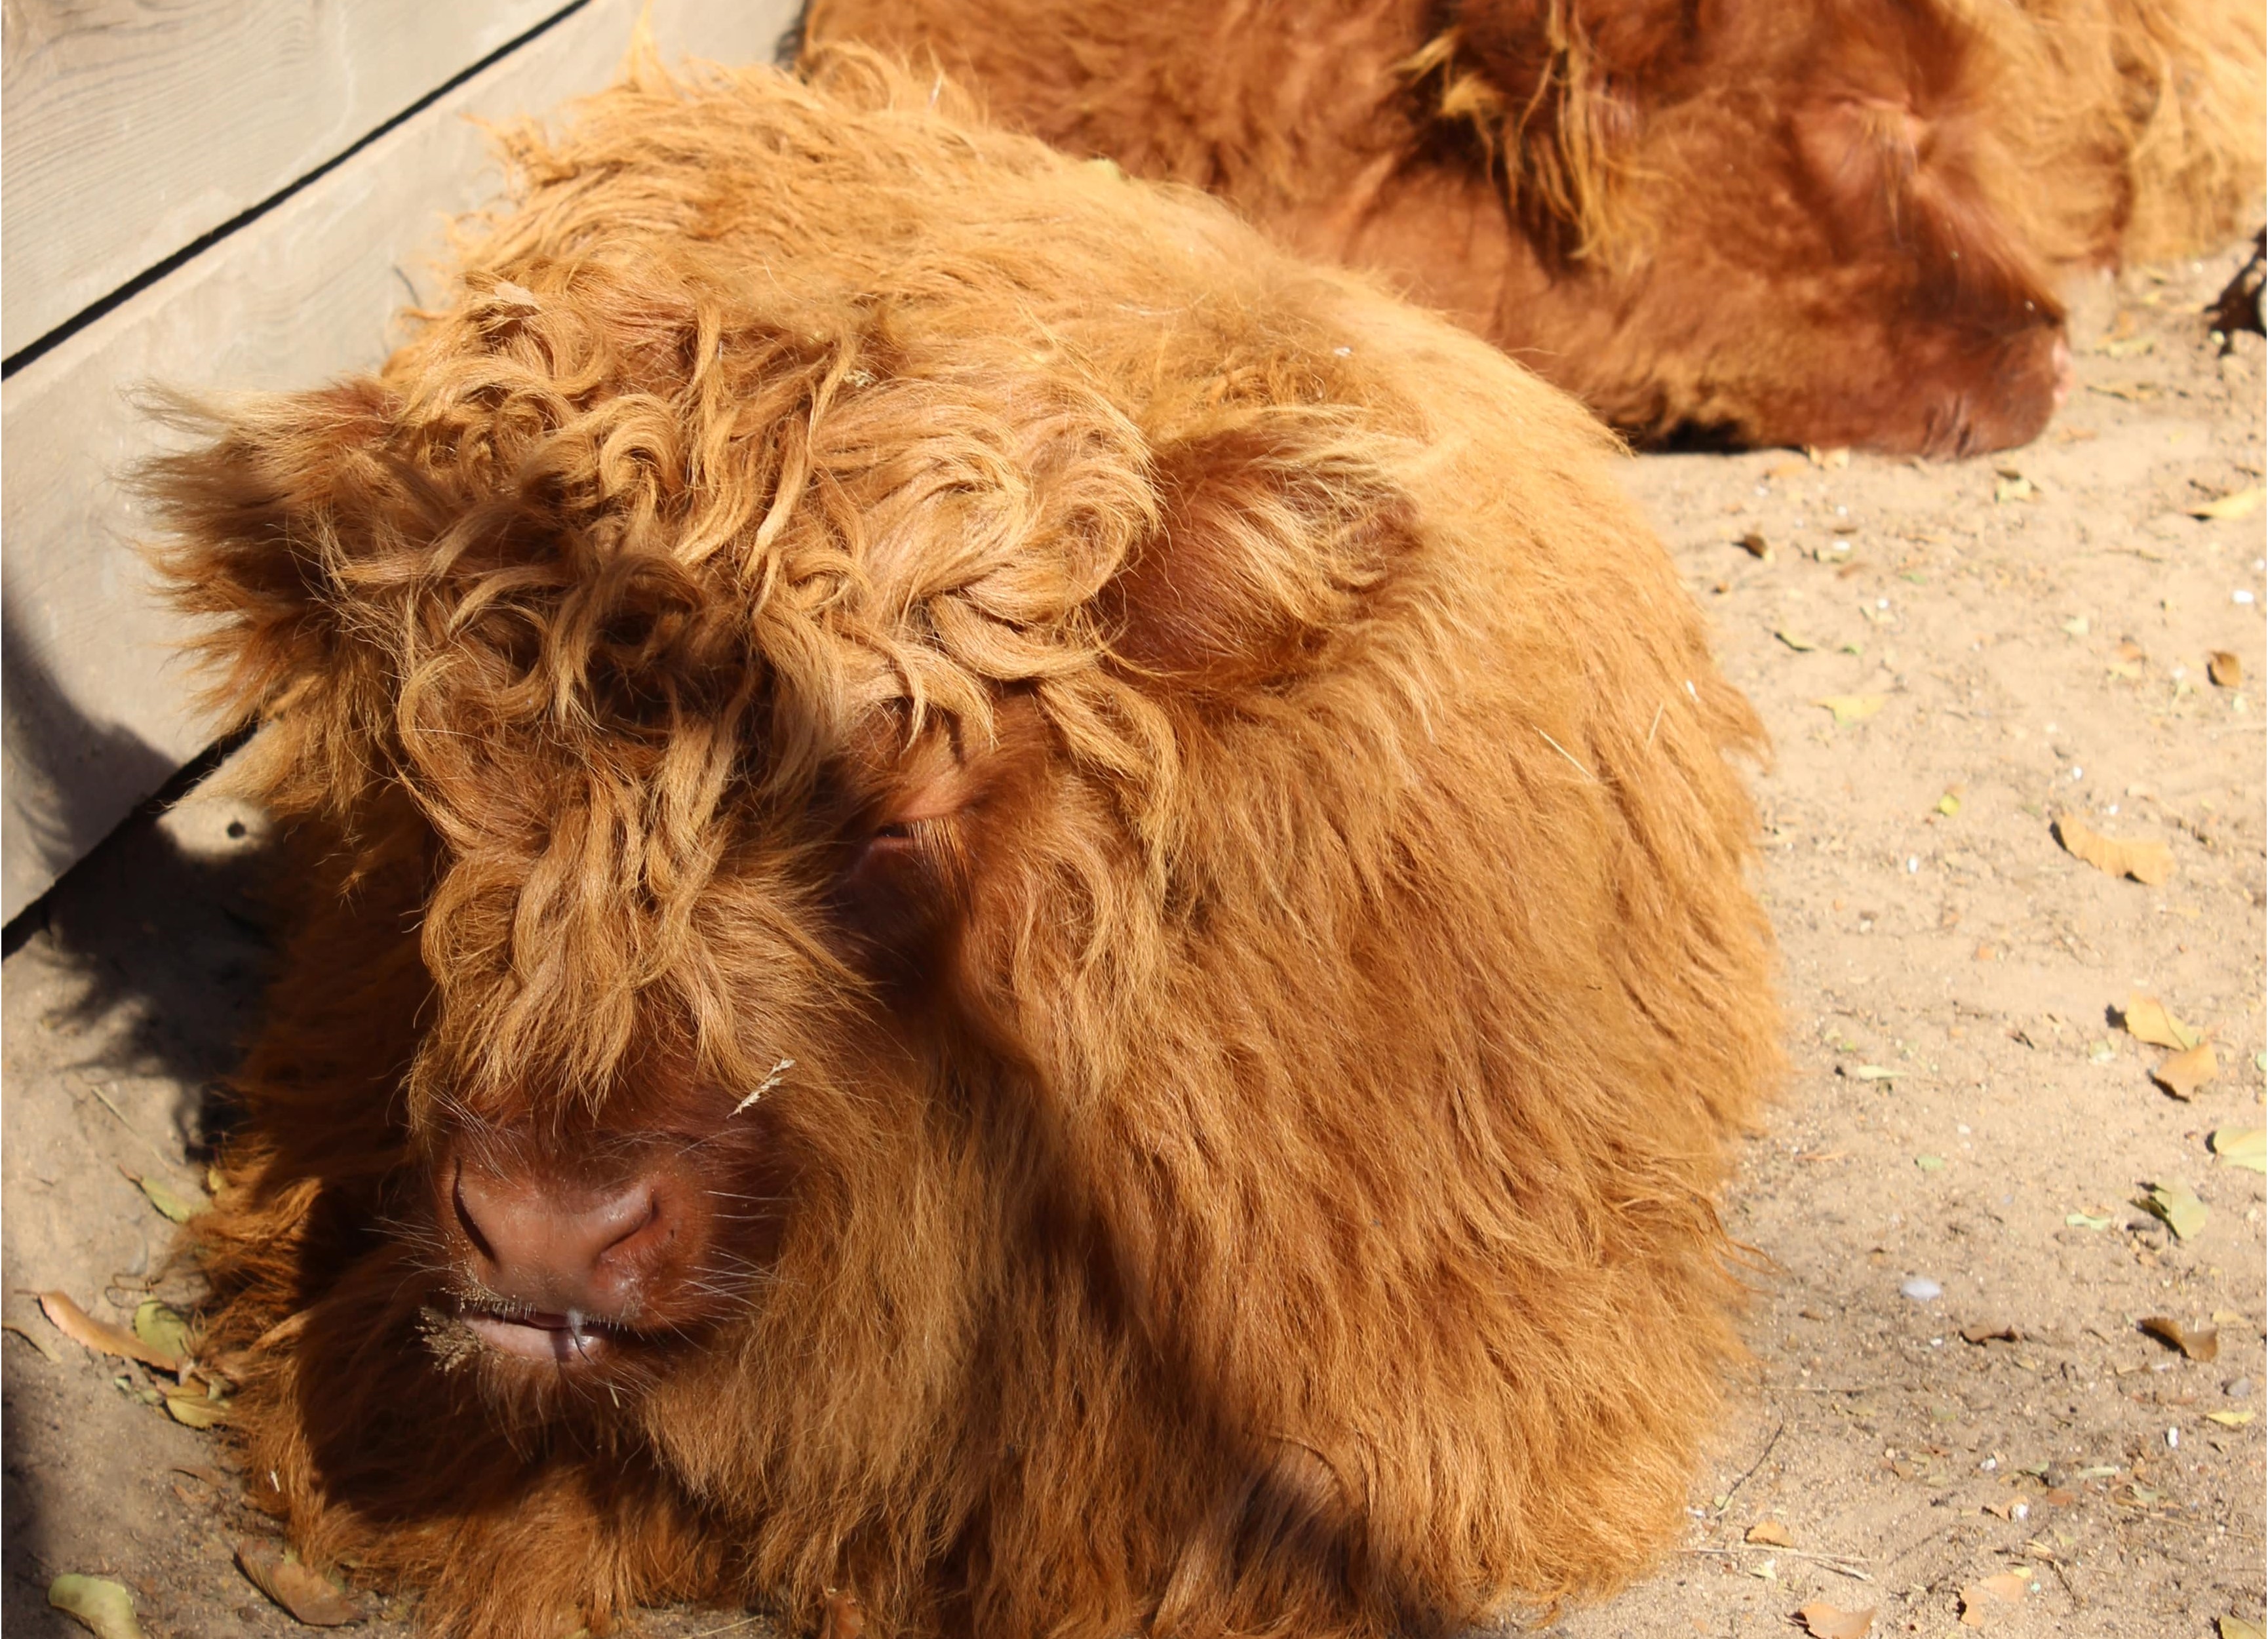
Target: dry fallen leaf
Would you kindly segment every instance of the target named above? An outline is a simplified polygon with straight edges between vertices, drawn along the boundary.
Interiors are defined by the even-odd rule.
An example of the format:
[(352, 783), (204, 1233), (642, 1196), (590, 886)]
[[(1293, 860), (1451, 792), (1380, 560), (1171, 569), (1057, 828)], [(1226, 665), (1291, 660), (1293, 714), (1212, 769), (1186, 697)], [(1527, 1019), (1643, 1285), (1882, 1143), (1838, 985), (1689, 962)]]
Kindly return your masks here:
[(65, 1574), (54, 1578), (47, 1595), (50, 1606), (73, 1617), (100, 1639), (143, 1639), (143, 1632), (136, 1620), (133, 1598), (129, 1590), (116, 1581), (76, 1574)]
[(226, 1406), (205, 1396), (191, 1394), (170, 1394), (164, 1397), (165, 1408), (173, 1421), (191, 1429), (202, 1430), (210, 1429), (226, 1421), (229, 1416)]
[(2230, 1411), (2212, 1411), (2205, 1414), (2207, 1420), (2224, 1427), (2234, 1428), (2242, 1427), (2252, 1421), (2254, 1413), (2250, 1410), (2234, 1410)]
[(235, 1552), (236, 1561), (247, 1579), (302, 1624), (316, 1627), (336, 1627), (360, 1621), (364, 1613), (326, 1578), (270, 1542), (249, 1541), (239, 1544)]
[(2268, 1631), (2264, 1631), (2262, 1624), (2242, 1618), (2231, 1616), (2220, 1616), (2217, 1621), (2218, 1639), (2268, 1639)]
[(1846, 726), (1869, 718), (1880, 711), (1886, 703), (1886, 697), (1877, 695), (1827, 696), (1815, 700), (1814, 705), (1830, 710), (1838, 726)]
[(2165, 1316), (2148, 1316), (2137, 1322), (2138, 1329), (2191, 1359), (2200, 1362), (2211, 1362), (2218, 1356), (2218, 1330), (2213, 1327), (2188, 1328), (2173, 1318)]
[(1994, 1340), (2018, 1342), (2022, 1341), (2022, 1333), (2012, 1324), (1998, 1321), (1986, 1321), (1962, 1326), (1960, 1330), (1961, 1336), (1974, 1346)]
[(1816, 651), (1816, 642), (1786, 629), (1775, 629), (1773, 636), (1788, 648), (1798, 653), (1807, 653)]
[(145, 1174), (136, 1173), (121, 1167), (121, 1170), (142, 1192), (150, 1203), (161, 1215), (176, 1223), (185, 1223), (205, 1207), (206, 1203), (180, 1194), (160, 1180)]
[(2073, 816), (2064, 816), (2055, 821), (2055, 832), (2059, 842), (2073, 855), (2114, 876), (2129, 876), (2146, 885), (2161, 885), (2172, 875), (2174, 865), (2170, 850), (2163, 842), (2117, 839), (2103, 836)]
[(1764, 1519), (1751, 1526), (1744, 1534), (1743, 1539), (1747, 1544), (1782, 1547), (1794, 1547), (1793, 1539), (1784, 1524), (1775, 1519)]
[(2006, 1572), (1984, 1578), (1977, 1583), (1963, 1586), (1960, 1591), (1962, 1608), (1961, 1622), (1963, 1627), (1980, 1628), (1984, 1624), (1984, 1611), (1993, 1604), (2010, 1605), (2021, 1603), (2029, 1586), (2029, 1576), (2021, 1572)]
[(185, 1318), (158, 1299), (145, 1299), (136, 1307), (132, 1327), (135, 1335), (151, 1347), (178, 1359), (186, 1358), (188, 1353), (188, 1325)]
[(2128, 1033), (2141, 1041), (2179, 1051), (2191, 1048), (2202, 1042), (2204, 1033), (2172, 1015), (2159, 999), (2137, 992), (2132, 992), (2121, 1013), (2122, 1023)]
[(2000, 503), (2029, 499), (2036, 493), (2036, 487), (2028, 477), (2012, 471), (2003, 470), (1996, 476), (1993, 492), (1994, 501)]
[(2226, 1164), (2268, 1173), (2268, 1128), (2220, 1128), (2211, 1134), (2210, 1144), (2213, 1154)]
[(2186, 1101), (2191, 1098), (2197, 1090), (2213, 1079), (2219, 1068), (2212, 1045), (2205, 1041), (2167, 1058), (2152, 1073), (2152, 1079), (2173, 1096)]
[(1759, 532), (1750, 531), (1742, 535), (1735, 543), (1760, 561), (1771, 561), (1773, 556), (1772, 550), (1766, 537)]
[(2185, 1184), (2154, 1184), (2139, 1204), (2166, 1222), (2178, 1239), (2191, 1240), (2205, 1228), (2209, 1216), (2206, 1206)]
[(2248, 517), (2259, 507), (2264, 495), (2263, 487), (2255, 485), (2235, 491), (2212, 500), (2185, 508), (2190, 516), (2203, 520), (2236, 520)]
[(2244, 680), (2241, 659), (2232, 652), (2216, 650), (2209, 653), (2207, 666), (2209, 678), (2214, 685), (2232, 689), (2240, 687)]
[(1812, 1639), (1867, 1639), (1875, 1613), (1874, 1606), (1858, 1611), (1847, 1611), (1824, 1601), (1815, 1601), (1800, 1608), (1795, 1614)]
[(35, 1293), (45, 1316), (66, 1336), (97, 1352), (136, 1360), (167, 1372), (178, 1370), (180, 1355), (167, 1354), (119, 1327), (93, 1319), (70, 1297), (58, 1290)]

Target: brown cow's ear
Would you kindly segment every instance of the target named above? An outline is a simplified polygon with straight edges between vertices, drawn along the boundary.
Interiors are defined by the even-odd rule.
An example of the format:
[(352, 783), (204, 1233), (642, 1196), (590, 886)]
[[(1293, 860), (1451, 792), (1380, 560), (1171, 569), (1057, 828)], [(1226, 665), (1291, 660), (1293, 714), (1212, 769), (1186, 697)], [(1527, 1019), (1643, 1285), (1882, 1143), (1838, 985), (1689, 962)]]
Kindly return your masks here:
[(1613, 208), (1614, 185), (1638, 132), (1641, 92), (1682, 63), (1693, 46), (1691, 7), (1675, 0), (1461, 0), (1452, 10), (1453, 23), (1406, 65), (1432, 90), (1437, 116), (1472, 126), (1492, 152), (1508, 194), (1532, 233), (1571, 257), (1589, 256), (1612, 249), (1618, 238)]
[(254, 719), (298, 677), (323, 669), (337, 638), (335, 573), (341, 514), (352, 507), (357, 476), (389, 430), (381, 391), (375, 382), (354, 380), (316, 392), (237, 399), (216, 407), (171, 396), (153, 405), (156, 414), (191, 441), (189, 448), (148, 461), (138, 473), (138, 488), (158, 518), (165, 537), (151, 550), (171, 602), (202, 623), (195, 647), (221, 668), (216, 700), (240, 720)]
[(1310, 668), (1415, 536), (1410, 502), (1354, 460), (1301, 447), (1296, 432), (1246, 425), (1176, 442), (1156, 452), (1150, 474), (1159, 506), (1158, 522), (1099, 598), (1116, 654), (1140, 671), (1219, 694), (1287, 681)]
[(1985, 186), (1988, 176), (2019, 173), (2006, 154), (1997, 152), (1988, 100), (1975, 84), (1988, 47), (1967, 24), (1925, 6), (1887, 14), (1877, 27), (1836, 33), (1809, 75), (1810, 92), (1788, 114), (1795, 154), (1821, 207), (1820, 217), (1844, 256), (1852, 262), (1884, 261), (1886, 255), (1919, 268), (1926, 285), (1940, 286), (1944, 300), (1981, 317), (1997, 312), (2008, 322), (2023, 327), (2060, 319), (2047, 272), (2010, 233), (2013, 213)]
[[(309, 782), (322, 777), (319, 765), (364, 767), (363, 749), (346, 742), (374, 720), (371, 689), (383, 666), (350, 638), (340, 571), (352, 554), (343, 540), (366, 536), (401, 513), (398, 476), (379, 456), (392, 427), (384, 389), (366, 378), (307, 393), (243, 397), (214, 406), (168, 396), (151, 408), (189, 441), (188, 447), (144, 464), (136, 483), (164, 532), (149, 550), (168, 600), (198, 624), (189, 646), (211, 670), (207, 698), (232, 728), (289, 714), (295, 720), (294, 754)], [(336, 795), (344, 796), (359, 780), (342, 779)], [(296, 806), (285, 793), (269, 793), (284, 807)]]

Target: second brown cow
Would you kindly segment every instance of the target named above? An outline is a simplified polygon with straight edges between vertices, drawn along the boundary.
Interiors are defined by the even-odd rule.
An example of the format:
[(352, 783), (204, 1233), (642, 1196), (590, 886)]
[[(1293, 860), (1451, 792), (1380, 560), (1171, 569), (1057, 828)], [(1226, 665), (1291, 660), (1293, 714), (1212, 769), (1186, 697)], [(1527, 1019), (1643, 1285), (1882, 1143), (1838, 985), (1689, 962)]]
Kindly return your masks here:
[(1300, 250), (1377, 269), (1497, 342), (1635, 436), (1748, 444), (1847, 445), (1946, 456), (2021, 444), (2038, 433), (2071, 380), (2058, 283), (2073, 268), (2216, 244), (2249, 225), (2262, 179), (2260, 9), (2225, 0), (1987, 0), (1979, 5), (1903, 0), (816, 0), (806, 26), (814, 42), (852, 38), (929, 57), (978, 91), (996, 115), (1066, 149), (1216, 191)]

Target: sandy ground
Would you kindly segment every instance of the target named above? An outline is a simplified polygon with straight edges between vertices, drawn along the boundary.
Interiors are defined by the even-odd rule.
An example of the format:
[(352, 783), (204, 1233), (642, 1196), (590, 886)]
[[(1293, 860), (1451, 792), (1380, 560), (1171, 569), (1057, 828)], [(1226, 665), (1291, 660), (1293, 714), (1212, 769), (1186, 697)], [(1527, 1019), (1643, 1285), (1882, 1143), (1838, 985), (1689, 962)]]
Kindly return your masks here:
[[(1947, 466), (1771, 453), (1646, 457), (1628, 476), (1715, 622), (1726, 667), (1760, 705), (1778, 751), (1756, 785), (1767, 829), (1764, 887), (1781, 934), (1794, 1075), (1767, 1130), (1749, 1143), (1727, 1218), (1761, 1259), (1752, 1372), (1693, 1495), (1688, 1540), (1649, 1581), (1557, 1628), (1568, 1636), (1780, 1634), (1802, 1606), (1874, 1610), (1873, 1633), (2209, 1636), (2221, 1617), (2263, 1617), (2263, 1178), (2218, 1162), (2210, 1135), (2263, 1123), (2263, 517), (2199, 521), (2187, 509), (2263, 481), (2262, 347), (2250, 336), (2220, 358), (2197, 312), (2237, 264), (2234, 255), (2088, 290), (2074, 327), (2084, 388), (2035, 447)], [(4, 1563), (0, 1621), (12, 1635), (66, 1630), (44, 1598), (57, 1572), (105, 1573), (129, 1585), (152, 1636), (283, 1632), (294, 1627), (233, 1569), (232, 1547), (258, 1531), (212, 1438), (169, 1421), (145, 1375), (58, 1338), (25, 1293), (59, 1287), (107, 1320), (130, 1319), (172, 1232), (125, 1172), (195, 1190), (199, 1111), (250, 1015), (262, 959), (264, 837), (256, 816), (196, 800), (124, 831), (70, 878), (4, 965)], [(2210, 1033), (2220, 1071), (2188, 1103), (2153, 1086), (2159, 1058), (2115, 1022), (2138, 989)], [(2160, 887), (2112, 878), (2059, 848), (2050, 823), (2068, 814), (2115, 838), (2166, 843), (2174, 874)], [(2177, 1239), (2136, 1205), (2151, 1185), (2186, 1185), (2207, 1208), (2203, 1229)], [(2218, 1357), (2191, 1362), (2137, 1328), (2150, 1315), (2217, 1331)], [(654, 1635), (767, 1630), (711, 1613), (671, 1613), (641, 1624)], [(2239, 657), (2241, 686), (2207, 680), (2212, 650)], [(1880, 707), (1845, 725), (1818, 701), (1840, 696)], [(409, 1630), (373, 1600), (380, 1635)]]

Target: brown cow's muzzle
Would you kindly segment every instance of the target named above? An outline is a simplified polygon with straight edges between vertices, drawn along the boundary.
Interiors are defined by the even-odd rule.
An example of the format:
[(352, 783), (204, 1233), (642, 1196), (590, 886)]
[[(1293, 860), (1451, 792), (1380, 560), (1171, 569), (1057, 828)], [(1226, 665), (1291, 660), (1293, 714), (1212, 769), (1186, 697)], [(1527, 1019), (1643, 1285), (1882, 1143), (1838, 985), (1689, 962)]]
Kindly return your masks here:
[(438, 1177), (441, 1227), (460, 1274), (457, 1294), (460, 1318), (481, 1341), (508, 1355), (565, 1364), (598, 1361), (628, 1333), (674, 1323), (678, 1296), (705, 1248), (707, 1218), (697, 1182), (667, 1163), (647, 1164), (602, 1180), (564, 1177), (534, 1168), (497, 1168), (461, 1154), (446, 1162)]

